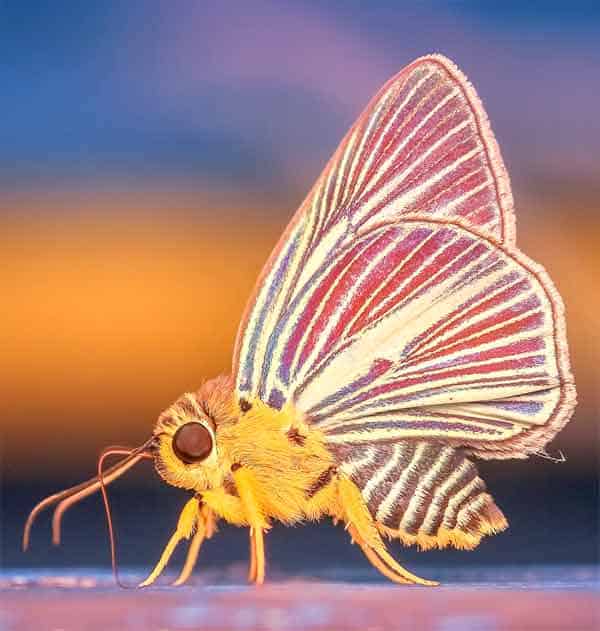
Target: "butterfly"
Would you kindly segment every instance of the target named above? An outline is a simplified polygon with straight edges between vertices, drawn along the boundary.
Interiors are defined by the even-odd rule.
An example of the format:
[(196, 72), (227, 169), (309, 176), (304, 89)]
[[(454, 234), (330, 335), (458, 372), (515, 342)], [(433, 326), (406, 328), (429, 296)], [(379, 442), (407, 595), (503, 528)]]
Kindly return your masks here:
[[(423, 548), (475, 548), (483, 537), (504, 530), (508, 524), (479, 474), (474, 460), (520, 458), (539, 453), (572, 416), (576, 394), (569, 363), (562, 302), (545, 270), (520, 252), (515, 241), (515, 219), (509, 179), (482, 104), (465, 76), (444, 56), (432, 55), (417, 59), (385, 84), (349, 131), (284, 232), (261, 273), (242, 318), (235, 345), (231, 376), (220, 376), (187, 393), (161, 413), (150, 439), (137, 449), (108, 448), (99, 459), (97, 477), (41, 501), (31, 513), (23, 536), (26, 548), (35, 516), (54, 504), (53, 539), (59, 542), (62, 515), (75, 502), (101, 489), (109, 521), (113, 567), (116, 573), (114, 541), (105, 486), (145, 457), (152, 459), (159, 475), (168, 483), (191, 492), (176, 528), (154, 570), (141, 585), (156, 581), (180, 540), (190, 540), (187, 558), (176, 585), (189, 579), (203, 541), (213, 536), (218, 520), (250, 529), (250, 581), (261, 584), (265, 575), (264, 536), (274, 521), (290, 524), (329, 517), (343, 524), (370, 562), (385, 576), (399, 583), (435, 584), (411, 573), (389, 555), (385, 537)], [(118, 454), (126, 457), (103, 472), (104, 459)]]

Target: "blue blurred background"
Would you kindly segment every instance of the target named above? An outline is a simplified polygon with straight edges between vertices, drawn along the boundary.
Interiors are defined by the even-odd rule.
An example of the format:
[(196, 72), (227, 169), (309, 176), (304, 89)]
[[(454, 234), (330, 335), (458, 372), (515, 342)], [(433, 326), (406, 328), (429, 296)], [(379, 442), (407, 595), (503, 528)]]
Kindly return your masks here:
[[(482, 463), (481, 470), (513, 526), (472, 553), (400, 553), (412, 563), (595, 562), (598, 554), (598, 396), (600, 232), (600, 5), (595, 2), (328, 2), (164, 2), (155, 0), (93, 3), (0, 1), (0, 214), (0, 278), (4, 289), (0, 389), (2, 396), (2, 562), (7, 566), (108, 563), (99, 498), (88, 499), (67, 516), (64, 549), (50, 549), (47, 521), (34, 531), (33, 551), (24, 557), (19, 551), (19, 531), (31, 505), (43, 495), (92, 475), (99, 447), (113, 442), (139, 444), (148, 436), (157, 414), (182, 392), (197, 387), (203, 379), (228, 370), (237, 323), (258, 272), (278, 236), (344, 133), (382, 83), (414, 58), (435, 50), (452, 58), (471, 79), (484, 102), (512, 178), (518, 217), (518, 242), (529, 255), (546, 266), (566, 301), (573, 365), (581, 401), (573, 420), (549, 448), (551, 453), (565, 452), (567, 463), (558, 464), (535, 458), (526, 462)], [(124, 563), (153, 564), (174, 523), (185, 494), (162, 485), (148, 467), (142, 467), (112, 489)], [(294, 571), (320, 563), (363, 563), (342, 532), (328, 526), (276, 531), (270, 536), (272, 560)], [(226, 530), (206, 548), (206, 564), (245, 559), (246, 535)]]

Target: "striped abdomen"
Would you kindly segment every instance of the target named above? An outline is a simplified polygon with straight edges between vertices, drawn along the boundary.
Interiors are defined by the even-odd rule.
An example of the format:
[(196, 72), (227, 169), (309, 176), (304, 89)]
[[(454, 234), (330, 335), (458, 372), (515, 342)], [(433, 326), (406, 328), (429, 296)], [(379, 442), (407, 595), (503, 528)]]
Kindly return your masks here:
[(339, 467), (360, 489), (368, 508), (382, 530), (408, 544), (416, 543), (423, 548), (454, 546), (460, 548), (474, 548), (484, 535), (503, 530), (508, 524), (489, 493), (475, 466), (460, 449), (430, 441), (404, 440), (396, 443), (346, 447), (342, 445), (335, 447), (336, 455), (343, 464)]

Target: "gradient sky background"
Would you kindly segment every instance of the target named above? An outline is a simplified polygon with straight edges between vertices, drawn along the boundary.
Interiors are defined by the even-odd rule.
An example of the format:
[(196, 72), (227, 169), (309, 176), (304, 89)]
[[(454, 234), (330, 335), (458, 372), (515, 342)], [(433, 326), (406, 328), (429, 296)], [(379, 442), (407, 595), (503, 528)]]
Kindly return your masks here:
[(3, 2), (1, 6), (3, 98), (2, 142), (0, 148), (3, 186), (9, 190), (75, 188), (135, 189), (165, 185), (199, 187), (201, 183), (238, 189), (255, 188), (263, 192), (305, 190), (367, 100), (387, 78), (412, 59), (432, 50), (449, 55), (474, 80), (483, 97), (516, 182), (526, 181), (533, 175), (555, 178), (579, 178), (596, 174), (599, 142), (597, 70), (600, 62), (600, 8), (597, 2), (543, 2), (544, 12), (535, 3), (507, 2), (361, 2), (270, 2), (166, 2), (146, 0), (123, 3)]
[[(547, 462), (503, 463), (493, 476), (595, 479), (598, 463), (600, 260), (600, 4), (596, 2), (335, 2), (144, 2), (0, 2), (0, 75), (2, 79), (0, 130), (0, 276), (4, 292), (0, 385), (5, 503), (18, 496), (21, 484), (34, 496), (47, 484), (72, 483), (91, 474), (99, 447), (113, 442), (137, 444), (146, 439), (159, 412), (184, 391), (219, 372), (228, 371), (237, 324), (253, 282), (282, 229), (351, 123), (384, 81), (416, 57), (432, 51), (445, 53), (463, 69), (484, 101), (514, 185), (520, 247), (549, 270), (564, 298), (580, 404), (573, 421), (553, 444), (550, 452), (564, 451), (569, 461), (560, 467)], [(596, 485), (584, 501), (597, 499)]]

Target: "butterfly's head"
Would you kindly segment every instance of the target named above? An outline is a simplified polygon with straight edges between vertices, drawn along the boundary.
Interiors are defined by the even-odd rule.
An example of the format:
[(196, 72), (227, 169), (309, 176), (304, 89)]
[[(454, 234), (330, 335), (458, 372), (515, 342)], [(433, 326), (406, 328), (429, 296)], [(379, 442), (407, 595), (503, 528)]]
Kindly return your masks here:
[(222, 484), (226, 466), (217, 438), (217, 427), (233, 420), (229, 410), (232, 390), (230, 378), (219, 377), (204, 384), (197, 392), (184, 394), (170, 406), (159, 416), (154, 432), (154, 456), (156, 470), (163, 479), (171, 485), (199, 492)]
[[(98, 475), (85, 482), (45, 498), (32, 509), (25, 525), (23, 537), (23, 550), (27, 549), (33, 524), (40, 512), (50, 506), (56, 506), (52, 524), (53, 540), (55, 544), (60, 543), (62, 517), (68, 508), (97, 490), (102, 490), (108, 520), (113, 568), (116, 577), (115, 543), (106, 486), (144, 459), (153, 460), (157, 471), (169, 484), (197, 492), (221, 486), (225, 471), (230, 471), (231, 465), (226, 455), (228, 441), (222, 438), (220, 446), (217, 441), (218, 427), (222, 430), (236, 421), (236, 414), (233, 404), (233, 386), (231, 378), (222, 376), (205, 383), (197, 392), (184, 394), (160, 415), (152, 436), (142, 445), (136, 448), (108, 447), (101, 452), (97, 465)], [(105, 471), (103, 465), (106, 459), (116, 455), (126, 456)]]

